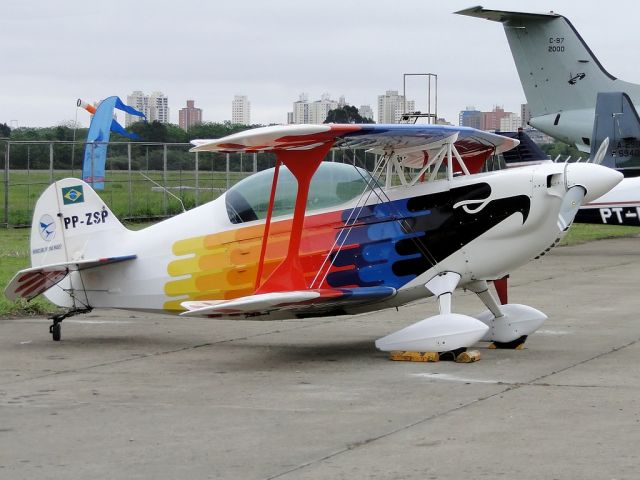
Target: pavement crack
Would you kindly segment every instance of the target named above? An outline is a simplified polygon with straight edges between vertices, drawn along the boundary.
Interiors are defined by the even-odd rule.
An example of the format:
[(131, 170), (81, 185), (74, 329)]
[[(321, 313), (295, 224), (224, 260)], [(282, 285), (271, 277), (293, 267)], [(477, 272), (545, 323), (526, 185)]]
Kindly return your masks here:
[[(304, 463), (271, 476), (265, 478), (264, 480), (270, 480), (277, 479), (341, 455), (345, 453), (353, 451), (372, 443), (392, 436), (415, 427), (465, 409), (512, 391), (529, 386), (553, 386), (558, 387), (562, 386), (549, 383), (534, 383), (556, 374), (561, 373), (576, 367), (598, 359), (634, 345), (640, 342), (640, 338), (635, 339), (623, 345), (615, 347), (568, 366), (540, 376), (527, 382), (515, 383), (497, 383), (497, 385), (506, 387), (499, 391), (476, 399), (458, 406), (423, 418), (409, 424), (404, 425), (376, 436), (349, 443), (343, 448), (335, 451), (322, 457)], [(583, 385), (585, 386), (567, 385), (569, 387), (589, 388), (597, 386)]]

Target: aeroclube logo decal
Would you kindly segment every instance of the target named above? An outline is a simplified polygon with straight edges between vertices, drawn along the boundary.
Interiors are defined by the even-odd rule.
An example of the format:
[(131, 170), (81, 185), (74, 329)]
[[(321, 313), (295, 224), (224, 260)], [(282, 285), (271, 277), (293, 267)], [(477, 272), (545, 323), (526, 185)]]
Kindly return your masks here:
[(52, 240), (55, 236), (56, 229), (56, 225), (54, 220), (49, 214), (43, 214), (39, 221), (39, 231), (42, 239), (48, 242)]
[(83, 187), (80, 185), (76, 185), (78, 186), (74, 186), (62, 188), (62, 194), (64, 205), (83, 203), (84, 201)]

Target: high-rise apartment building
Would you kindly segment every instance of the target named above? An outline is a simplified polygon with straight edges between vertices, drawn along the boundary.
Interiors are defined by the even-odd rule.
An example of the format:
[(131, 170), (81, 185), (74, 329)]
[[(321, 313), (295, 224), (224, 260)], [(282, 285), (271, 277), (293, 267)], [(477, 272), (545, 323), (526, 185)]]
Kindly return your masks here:
[(235, 95), (232, 104), (232, 117), (231, 122), (234, 124), (247, 125), (251, 125), (250, 116), (250, 103), (248, 100), (247, 96), (241, 95)]
[(292, 119), (291, 123), (296, 124), (305, 124), (309, 123), (309, 109), (308, 94), (305, 93), (301, 93), (298, 100), (293, 103)]
[(169, 123), (169, 113), (168, 98), (162, 92), (156, 91), (149, 94), (149, 115), (147, 120), (150, 122), (157, 121), (161, 123)]
[(500, 130), (500, 120), (512, 112), (506, 112), (503, 108), (499, 106), (495, 106), (493, 110), (489, 112), (483, 112), (483, 130), (489, 130), (493, 131)]
[(511, 112), (507, 112), (507, 114), (500, 119), (499, 130), (503, 132), (513, 132), (518, 130), (521, 126), (521, 117), (515, 113)]
[(179, 110), (179, 125), (183, 130), (187, 131), (195, 125), (202, 123), (202, 109), (194, 107), (194, 100), (186, 100), (186, 107)]
[[(157, 121), (161, 123), (169, 123), (170, 119), (169, 115), (168, 98), (161, 92), (157, 91), (147, 96), (141, 91), (133, 91), (127, 98), (127, 104), (140, 111), (144, 114), (148, 122)], [(141, 120), (141, 118), (133, 115), (126, 114), (125, 119), (125, 126), (130, 126), (131, 124)]]
[[(337, 109), (339, 105), (338, 101), (331, 100), (329, 93), (323, 93), (320, 100), (309, 103), (309, 123), (314, 124), (322, 124), (326, 119), (330, 110)], [(341, 97), (343, 102), (345, 97)]]
[(361, 105), (359, 109), (358, 110), (359, 115), (363, 118), (367, 118), (373, 120), (374, 116), (373, 111), (370, 105)]
[(483, 129), (483, 116), (482, 112), (478, 110), (473, 106), (467, 106), (465, 110), (461, 111), (459, 115), (459, 125), (473, 128), (478, 129)]
[(339, 101), (331, 100), (329, 93), (324, 93), (319, 100), (309, 102), (307, 93), (301, 93), (298, 100), (293, 103), (293, 111), (288, 113), (288, 123), (299, 124), (322, 124), (326, 119), (330, 110), (339, 108), (340, 104), (346, 105), (343, 95)]
[(459, 125), (475, 128), (480, 130), (501, 131), (514, 131), (518, 129), (521, 121), (519, 116), (512, 112), (507, 112), (501, 107), (495, 106), (493, 110), (489, 112), (482, 112), (472, 107), (466, 107), (466, 110), (461, 111), (459, 115)]
[(378, 123), (387, 123), (385, 124), (399, 123), (403, 113), (412, 112), (415, 110), (415, 101), (405, 99), (404, 95), (399, 95), (397, 91), (389, 90), (383, 95), (378, 96)]
[[(149, 114), (148, 101), (148, 97), (141, 91), (133, 91), (131, 94), (127, 95), (127, 105), (128, 105), (143, 113), (148, 119)], [(125, 127), (128, 127), (132, 124), (136, 122), (143, 121), (141, 117), (128, 114), (125, 114)]]

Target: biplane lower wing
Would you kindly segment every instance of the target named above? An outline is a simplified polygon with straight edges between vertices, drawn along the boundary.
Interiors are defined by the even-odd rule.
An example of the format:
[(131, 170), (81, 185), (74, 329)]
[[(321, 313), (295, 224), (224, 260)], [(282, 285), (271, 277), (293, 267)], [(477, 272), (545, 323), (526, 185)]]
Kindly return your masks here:
[(314, 289), (282, 292), (273, 292), (242, 297), (230, 300), (192, 301), (183, 302), (182, 306), (187, 309), (181, 316), (196, 317), (219, 317), (256, 316), (265, 315), (272, 311), (289, 310), (302, 316), (314, 312), (324, 312), (340, 309), (344, 307), (384, 300), (391, 298), (396, 294), (396, 289), (391, 287), (362, 287), (360, 288)]
[(30, 300), (34, 298), (60, 282), (72, 271), (79, 271), (103, 266), (111, 264), (135, 259), (137, 255), (125, 255), (121, 256), (58, 263), (34, 267), (22, 270), (17, 273), (5, 289), (5, 294), (8, 299), (14, 301), (20, 298)]

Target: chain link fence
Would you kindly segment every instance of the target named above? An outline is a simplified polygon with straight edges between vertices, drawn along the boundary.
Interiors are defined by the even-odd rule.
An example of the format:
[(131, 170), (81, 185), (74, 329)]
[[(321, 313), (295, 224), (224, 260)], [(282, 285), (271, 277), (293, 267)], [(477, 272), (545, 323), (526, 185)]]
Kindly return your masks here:
[[(227, 154), (207, 152), (189, 153), (190, 144), (129, 142), (112, 142), (108, 144), (105, 172), (105, 188), (97, 192), (113, 212), (122, 220), (141, 221), (165, 218), (213, 200), (237, 182), (253, 173), (275, 166), (275, 157), (273, 153)], [(0, 140), (0, 159), (2, 166), (0, 173), (0, 226), (9, 227), (30, 226), (35, 203), (44, 190), (54, 181), (68, 177), (81, 178), (83, 161), (86, 144), (82, 142), (54, 141), (22, 141)], [(354, 164), (372, 171), (377, 161), (377, 155), (360, 150), (354, 151), (331, 150), (325, 160)]]

